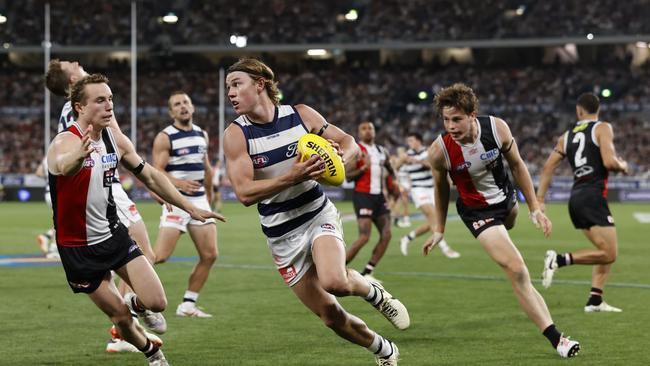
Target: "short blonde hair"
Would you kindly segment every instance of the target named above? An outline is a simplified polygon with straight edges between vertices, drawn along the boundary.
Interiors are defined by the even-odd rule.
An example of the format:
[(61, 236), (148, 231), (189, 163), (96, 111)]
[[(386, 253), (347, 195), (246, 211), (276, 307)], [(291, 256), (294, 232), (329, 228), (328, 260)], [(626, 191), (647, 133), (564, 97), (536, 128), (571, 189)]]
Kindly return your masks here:
[(70, 91), (70, 100), (74, 117), (77, 119), (78, 117), (78, 113), (75, 107), (74, 107), (76, 103), (84, 104), (86, 102), (87, 96), (85, 92), (85, 86), (91, 84), (98, 84), (103, 83), (108, 84), (109, 81), (107, 77), (101, 74), (92, 74), (82, 78), (74, 83)]

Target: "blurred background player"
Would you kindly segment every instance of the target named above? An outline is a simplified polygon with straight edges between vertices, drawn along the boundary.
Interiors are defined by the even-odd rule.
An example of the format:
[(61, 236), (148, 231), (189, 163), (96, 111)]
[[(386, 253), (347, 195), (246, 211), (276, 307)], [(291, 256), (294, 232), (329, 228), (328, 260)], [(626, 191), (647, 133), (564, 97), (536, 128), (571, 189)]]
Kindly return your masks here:
[[(228, 68), (226, 79), (228, 98), (239, 117), (225, 129), (224, 148), (228, 174), (238, 200), (247, 207), (257, 202), (263, 231), (277, 268), (285, 282), (305, 305), (339, 336), (372, 352), (380, 366), (397, 366), (399, 351), (394, 343), (369, 329), (361, 319), (349, 313), (339, 303), (335, 297), (352, 296), (362, 297), (379, 311), (398, 329), (406, 329), (411, 324), (407, 309), (380, 285), (369, 281), (354, 270), (344, 267), (345, 246), (339, 212), (323, 192), (318, 181), (324, 171), (323, 161), (316, 155), (303, 162), (295, 150), (299, 138), (307, 133), (315, 133), (334, 142), (346, 163), (346, 172), (351, 170), (356, 163), (359, 149), (353, 137), (327, 122), (318, 112), (306, 105), (280, 105), (279, 91), (274, 73), (267, 65), (256, 59), (242, 59)], [(254, 159), (258, 156), (267, 156), (267, 159)]]
[(558, 268), (574, 264), (593, 265), (591, 294), (584, 308), (584, 312), (621, 312), (621, 309), (611, 306), (603, 301), (603, 291), (618, 252), (617, 236), (614, 220), (609, 209), (607, 199), (607, 180), (609, 171), (628, 173), (628, 163), (616, 155), (612, 124), (599, 120), (600, 101), (594, 93), (584, 93), (578, 98), (576, 108), (577, 122), (560, 137), (544, 166), (540, 179), (537, 197), (540, 202), (544, 202), (544, 198), (552, 180), (553, 173), (566, 156), (574, 174), (574, 181), (568, 205), (571, 219), (575, 228), (580, 229), (596, 249), (586, 249), (565, 253), (558, 253), (553, 250), (547, 251), (544, 262), (543, 279), (543, 286), (547, 288), (551, 286), (554, 273)]
[[(363, 121), (358, 127), (359, 146), (361, 153), (355, 168), (346, 174), (347, 180), (356, 182), (353, 194), (353, 203), (358, 226), (359, 237), (351, 244), (346, 253), (346, 263), (350, 263), (365, 244), (369, 241), (373, 223), (379, 232), (379, 240), (373, 249), (371, 258), (360, 273), (371, 281), (377, 281), (373, 276), (374, 269), (384, 255), (392, 236), (390, 211), (384, 193), (384, 184), (387, 180), (385, 174), (388, 174), (388, 179), (391, 183), (396, 181), (395, 173), (391, 166), (388, 151), (382, 146), (375, 143), (375, 131), (374, 124), (369, 121)], [(399, 187), (390, 187), (393, 191)]]
[(512, 241), (507, 231), (514, 226), (518, 210), (515, 192), (503, 162), (504, 157), (527, 202), (533, 223), (542, 229), (545, 236), (550, 235), (552, 224), (541, 210), (535, 196), (532, 180), (508, 126), (503, 120), (492, 116), (477, 116), (479, 102), (473, 90), (464, 84), (457, 83), (440, 91), (435, 98), (436, 109), (442, 118), (446, 132), (434, 141), (429, 150), (429, 160), (434, 179), (436, 210), (433, 238), (425, 243), (422, 250), (426, 256), (443, 238), (448, 210), (450, 187), (448, 174), (460, 193), (456, 203), (458, 213), (466, 226), (490, 256), (505, 272), (524, 312), (537, 326), (562, 358), (576, 357), (580, 349), (580, 343), (570, 339), (557, 330), (544, 300), (532, 284), (528, 270), (520, 252)]
[[(130, 236), (135, 241), (151, 264), (154, 264), (154, 255), (145, 225), (139, 213), (135, 204), (128, 196), (121, 185), (117, 169), (112, 181), (112, 192), (119, 220), (127, 227)], [(69, 89), (77, 81), (88, 75), (84, 68), (77, 62), (54, 60), (48, 64), (48, 69), (45, 76), (45, 83), (48, 90), (55, 94), (69, 99)], [(149, 311), (138, 314), (133, 312), (133, 316), (139, 316), (147, 328), (155, 333), (162, 334), (166, 331), (167, 325), (163, 315)], [(137, 352), (136, 348), (123, 340), (114, 325), (110, 330), (111, 338), (106, 347), (106, 352)], [(58, 126), (58, 133), (66, 130), (75, 120), (72, 103), (68, 100), (62, 108)], [(115, 134), (123, 134), (113, 114), (109, 127)], [(118, 289), (120, 294), (125, 295), (132, 291), (125, 282), (119, 282)]]
[[(191, 202), (198, 207), (209, 210), (213, 192), (213, 172), (207, 154), (209, 143), (207, 133), (193, 122), (194, 107), (189, 96), (185, 92), (177, 91), (171, 94), (168, 100), (169, 115), (174, 122), (157, 135), (153, 144), (153, 165), (165, 173), (177, 190)], [(188, 231), (200, 258), (190, 274), (187, 290), (176, 310), (176, 316), (206, 318), (213, 317), (199, 308), (196, 304), (199, 294), (208, 278), (212, 267), (218, 257), (216, 224), (214, 220), (201, 221), (192, 219), (187, 213), (175, 206), (170, 211), (163, 206), (158, 235), (154, 249), (156, 256), (156, 263), (163, 263), (171, 256), (181, 235)]]
[[(435, 222), (435, 204), (433, 186), (433, 179), (430, 165), (428, 161), (427, 148), (423, 145), (422, 136), (416, 132), (410, 132), (407, 136), (406, 141), (409, 148), (398, 157), (398, 164), (397, 168), (405, 172), (409, 175), (410, 186), (410, 195), (416, 207), (424, 214), (426, 221), (408, 234), (400, 239), (400, 251), (405, 257), (408, 253), (408, 246), (412, 240), (430, 231), (433, 232), (433, 226)], [(443, 254), (448, 258), (459, 258), (461, 254), (452, 249), (443, 238), (438, 244)]]
[(397, 169), (399, 165), (398, 161), (400, 156), (405, 152), (404, 147), (397, 147), (397, 155), (390, 154), (391, 167), (392, 165), (397, 170), (396, 174), (397, 178), (396, 183), (399, 189), (399, 196), (393, 198), (393, 195), (388, 195), (389, 203), (389, 208), (391, 212), (394, 225), (400, 228), (407, 228), (411, 226), (410, 218), (409, 197), (411, 188), (409, 174), (403, 168)]
[[(47, 259), (59, 259), (58, 250), (55, 239), (55, 229), (52, 227), (43, 233), (38, 235), (36, 240), (39, 247)], [(47, 159), (45, 156), (35, 171), (35, 175), (44, 179), (46, 183), (45, 188), (44, 198), (47, 205), (51, 210), (52, 206), (51, 197), (48, 181), (47, 166)]]
[(213, 177), (212, 182), (213, 194), (211, 202), (210, 201), (212, 210), (216, 212), (220, 212), (222, 207), (222, 198), (220, 190), (220, 187), (222, 183), (223, 175), (223, 166), (221, 161), (218, 157), (213, 168)]

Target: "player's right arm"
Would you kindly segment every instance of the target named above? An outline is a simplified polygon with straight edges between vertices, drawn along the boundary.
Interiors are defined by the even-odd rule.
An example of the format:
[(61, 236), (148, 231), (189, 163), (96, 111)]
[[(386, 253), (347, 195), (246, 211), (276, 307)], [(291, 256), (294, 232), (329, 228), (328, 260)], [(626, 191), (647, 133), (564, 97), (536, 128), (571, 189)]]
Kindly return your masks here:
[(300, 152), (292, 167), (283, 175), (268, 179), (254, 180), (254, 166), (246, 148), (247, 141), (240, 127), (233, 123), (224, 132), (224, 151), (226, 159), (227, 173), (238, 200), (246, 206), (250, 206), (274, 195), (298, 183), (312, 179), (317, 180), (325, 170), (324, 164), (318, 155), (314, 155), (304, 162), (300, 162)]
[(169, 136), (163, 132), (157, 134), (154, 140), (152, 154), (152, 165), (165, 174), (172, 184), (178, 189), (189, 194), (196, 192), (202, 185), (196, 181), (179, 179), (174, 177), (165, 170), (169, 162), (171, 144)]
[(546, 193), (551, 183), (554, 172), (560, 164), (566, 155), (564, 148), (565, 135), (563, 134), (559, 139), (554, 149), (549, 156), (543, 167), (540, 177), (539, 184), (536, 195), (541, 209), (544, 213), (545, 209), (544, 201)]
[(434, 141), (428, 150), (428, 162), (431, 167), (433, 177), (435, 202), (434, 209), (435, 214), (434, 216), (433, 235), (432, 240), (427, 240), (423, 246), (423, 254), (428, 255), (431, 250), (442, 240), (444, 234), (448, 209), (450, 192), (450, 186), (447, 177), (448, 174), (441, 146), (437, 141)]
[(613, 141), (613, 127), (607, 122), (602, 122), (596, 126), (595, 134), (596, 140), (600, 147), (600, 152), (603, 163), (606, 169), (610, 171), (628, 173), (628, 165), (626, 161), (616, 155), (616, 153)]
[(72, 176), (78, 173), (82, 167), (85, 159), (90, 155), (93, 150), (89, 134), (92, 132), (92, 126), (88, 126), (81, 139), (70, 132), (64, 132), (57, 135), (50, 145), (47, 155), (47, 162), (49, 171), (54, 175)]

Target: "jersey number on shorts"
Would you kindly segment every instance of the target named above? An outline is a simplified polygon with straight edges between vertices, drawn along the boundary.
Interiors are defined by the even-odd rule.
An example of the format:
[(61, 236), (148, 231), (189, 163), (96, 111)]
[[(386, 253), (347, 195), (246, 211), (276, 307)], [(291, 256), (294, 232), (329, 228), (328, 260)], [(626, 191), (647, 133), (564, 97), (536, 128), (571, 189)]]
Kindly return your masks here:
[(582, 156), (583, 150), (584, 152), (585, 142), (586, 138), (584, 133), (583, 132), (579, 132), (574, 135), (574, 137), (572, 141), (574, 143), (578, 143), (579, 145), (577, 149), (575, 154), (574, 159), (575, 166), (576, 168), (586, 164), (587, 162), (587, 158)]

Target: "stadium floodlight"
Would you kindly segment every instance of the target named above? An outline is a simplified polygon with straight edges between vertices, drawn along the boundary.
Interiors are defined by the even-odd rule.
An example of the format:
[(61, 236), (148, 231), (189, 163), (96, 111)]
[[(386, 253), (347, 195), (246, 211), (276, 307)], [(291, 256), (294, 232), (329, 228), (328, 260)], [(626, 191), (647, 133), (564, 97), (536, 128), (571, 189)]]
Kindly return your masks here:
[(418, 98), (421, 100), (426, 100), (428, 97), (428, 93), (425, 91), (420, 91), (418, 94)]
[(345, 15), (345, 19), (348, 21), (356, 21), (358, 18), (358, 14), (357, 10), (353, 9), (352, 9), (347, 13)]
[(525, 13), (526, 7), (525, 5), (521, 5), (515, 10), (515, 14), (519, 16), (521, 16)]
[(594, 38), (594, 34), (592, 33), (588, 33), (586, 36), (586, 37), (588, 40), (592, 40)]
[(175, 24), (178, 20), (178, 16), (174, 14), (176, 13), (170, 12), (169, 12), (161, 18), (164, 23), (171, 24)]
[(247, 37), (245, 36), (238, 36), (236, 40), (235, 45), (236, 47), (241, 48), (246, 47), (247, 43)]
[(327, 54), (327, 50), (323, 49), (311, 49), (307, 50), (307, 55), (310, 56), (324, 56)]
[(7, 22), (7, 17), (1, 14), (0, 15), (0, 24), (3, 24)]
[(236, 44), (238, 36), (233, 34), (234, 35), (231, 35), (229, 39), (231, 44)]
[(636, 42), (636, 47), (639, 48), (648, 48), (649, 46), (650, 45), (646, 42), (645, 42), (640, 41)]
[(611, 90), (607, 88), (606, 88), (601, 91), (601, 96), (604, 96), (602, 97), (607, 98), (611, 96), (612, 94)]
[(6, 42), (3, 44), (3, 48), (8, 49), (11, 47), (11, 43)]

